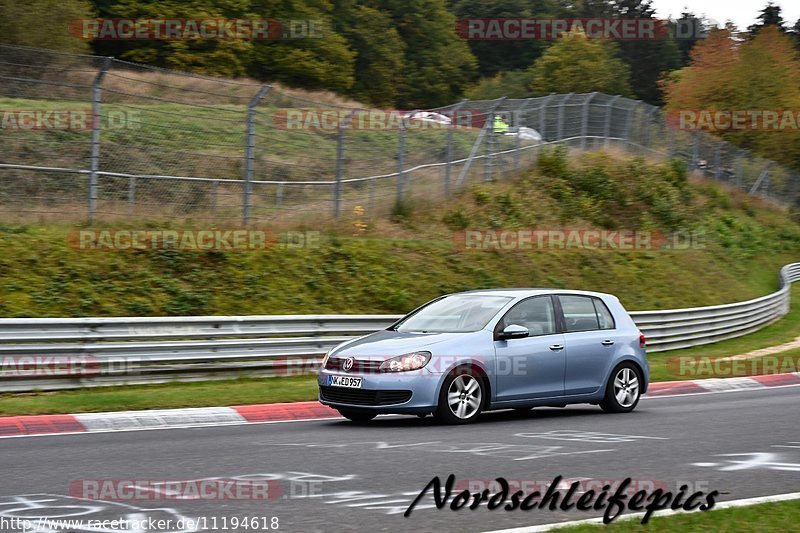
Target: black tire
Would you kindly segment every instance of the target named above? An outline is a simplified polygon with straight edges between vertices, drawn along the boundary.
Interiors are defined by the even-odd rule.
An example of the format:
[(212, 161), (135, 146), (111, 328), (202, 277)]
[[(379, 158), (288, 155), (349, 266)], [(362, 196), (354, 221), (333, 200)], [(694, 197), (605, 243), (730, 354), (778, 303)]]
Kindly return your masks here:
[(482, 411), (486, 395), (486, 387), (482, 376), (466, 367), (460, 367), (453, 370), (444, 381), (440, 391), (438, 404), (434, 416), (441, 423), (454, 425), (459, 424), (467, 424), (476, 420)]
[(616, 367), (612, 372), (606, 386), (605, 399), (598, 404), (604, 411), (612, 413), (621, 413), (633, 411), (637, 405), (641, 397), (641, 387), (642, 379), (640, 371), (633, 363), (627, 362), (623, 362)]
[(339, 413), (344, 417), (350, 420), (355, 423), (366, 423), (378, 416), (374, 413), (363, 411), (356, 411), (344, 409), (338, 409)]

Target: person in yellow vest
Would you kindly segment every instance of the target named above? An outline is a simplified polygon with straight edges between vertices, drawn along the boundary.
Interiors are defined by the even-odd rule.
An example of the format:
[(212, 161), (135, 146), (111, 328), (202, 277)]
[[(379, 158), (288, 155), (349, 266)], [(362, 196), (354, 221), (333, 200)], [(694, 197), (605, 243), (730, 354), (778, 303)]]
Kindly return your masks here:
[(505, 122), (501, 116), (495, 114), (493, 125), (493, 130), (495, 134), (505, 134), (509, 129), (509, 125)]

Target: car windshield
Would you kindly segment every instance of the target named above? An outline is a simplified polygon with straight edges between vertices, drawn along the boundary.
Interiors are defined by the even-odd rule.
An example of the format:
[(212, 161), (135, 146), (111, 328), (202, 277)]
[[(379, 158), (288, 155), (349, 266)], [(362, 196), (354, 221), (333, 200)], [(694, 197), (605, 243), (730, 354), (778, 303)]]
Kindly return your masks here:
[(483, 295), (452, 295), (432, 302), (414, 314), (406, 318), (397, 325), (396, 330), (407, 332), (440, 333), (451, 332), (455, 333), (477, 331), (483, 328), (512, 298), (503, 296)]

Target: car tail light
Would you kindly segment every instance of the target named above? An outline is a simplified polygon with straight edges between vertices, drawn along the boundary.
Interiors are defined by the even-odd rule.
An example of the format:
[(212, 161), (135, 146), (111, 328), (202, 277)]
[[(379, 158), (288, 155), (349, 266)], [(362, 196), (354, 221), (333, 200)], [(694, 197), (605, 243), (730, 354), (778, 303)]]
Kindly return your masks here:
[(640, 348), (644, 348), (646, 344), (646, 338), (645, 336), (641, 331), (639, 337), (639, 342)]

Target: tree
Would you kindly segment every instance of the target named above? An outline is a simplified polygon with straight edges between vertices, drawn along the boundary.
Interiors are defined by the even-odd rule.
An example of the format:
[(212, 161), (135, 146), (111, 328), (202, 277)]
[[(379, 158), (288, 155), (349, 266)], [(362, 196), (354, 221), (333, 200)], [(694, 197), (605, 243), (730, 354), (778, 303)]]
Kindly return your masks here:
[(495, 76), (481, 79), (479, 83), (466, 92), (466, 96), (471, 99), (478, 100), (488, 100), (495, 99), (505, 96), (509, 98), (524, 98), (532, 96), (532, 91), (531, 87), (533, 80), (533, 73), (529, 70), (514, 70), (499, 73)]
[(250, 74), (260, 79), (282, 82), (307, 89), (326, 89), (343, 92), (349, 90), (355, 82), (354, 72), (356, 54), (349, 47), (346, 38), (336, 32), (332, 23), (333, 4), (327, 0), (253, 0), (249, 8), (260, 17), (285, 21), (321, 21), (324, 25), (322, 37), (296, 38), (254, 41), (254, 59), (249, 69)]
[[(123, 58), (131, 61), (168, 68), (224, 76), (241, 76), (245, 74), (252, 58), (253, 48), (251, 41), (230, 39), (201, 39), (183, 40), (132, 39), (128, 40), (97, 40), (91, 43), (96, 54)], [(213, 0), (196, 0), (189, 4), (178, 0), (94, 0), (99, 16), (105, 18), (150, 19), (254, 18), (248, 9), (248, 0), (230, 0), (221, 7)]]
[(89, 43), (70, 34), (66, 29), (72, 21), (93, 17), (94, 13), (90, 4), (83, 0), (27, 0), (23, 2), (16, 0), (0, 0), (0, 42), (4, 43), (51, 49), (68, 52), (85, 53), (89, 51)]
[(347, 93), (356, 98), (378, 106), (390, 106), (395, 104), (399, 95), (398, 74), (402, 72), (404, 65), (405, 45), (388, 14), (372, 6), (352, 0), (336, 0), (334, 9), (337, 16), (339, 32), (347, 40), (348, 46), (355, 54), (354, 76), (355, 82)]
[(397, 76), (398, 94), (397, 104), (404, 108), (431, 107), (449, 104), (459, 97), (468, 85), (475, 80), (477, 63), (468, 46), (455, 32), (455, 17), (447, 11), (445, 0), (377, 0), (378, 8), (388, 14), (405, 45), (404, 68)]
[(782, 31), (786, 31), (784, 24), (784, 20), (782, 16), (782, 10), (781, 6), (775, 4), (770, 0), (762, 10), (757, 18), (758, 22), (755, 24), (748, 27), (748, 31), (751, 35), (755, 35), (763, 28), (769, 26), (775, 26)]
[[(530, 66), (551, 43), (541, 40), (468, 40), (470, 49), (478, 61), (478, 72), (481, 76), (492, 77), (500, 72), (524, 69)], [(458, 20), (463, 21), (473, 18), (546, 18), (560, 15), (556, 3), (552, 0), (458, 0), (453, 5), (452, 10)]]
[[(742, 42), (734, 37), (735, 27), (729, 26), (724, 29), (713, 31), (706, 40), (698, 44), (693, 51), (691, 64), (673, 75), (664, 86), (669, 111), (692, 110), (755, 111), (759, 112), (792, 111), (800, 108), (800, 57), (794, 47), (793, 39), (775, 26), (762, 27), (751, 40)], [(796, 128), (790, 124), (784, 130), (772, 131), (745, 128), (720, 132), (721, 137), (741, 147), (751, 150), (764, 157), (778, 161), (795, 168), (800, 168), (800, 138)]]
[[(653, 40), (620, 41), (619, 46), (619, 55), (630, 67), (631, 72), (630, 83), (635, 97), (651, 104), (659, 106), (662, 102), (662, 96), (660, 88), (660, 81), (665, 74), (681, 67), (681, 57), (679, 48), (674, 39), (666, 38)], [(624, 18), (655, 19), (655, 12), (651, 0), (619, 0), (613, 4), (615, 17)]]
[(530, 87), (538, 96), (554, 92), (562, 93), (571, 92), (585, 93), (595, 91), (618, 95), (631, 96), (631, 89), (628, 83), (630, 68), (616, 56), (613, 42), (588, 39), (584, 33), (577, 31), (563, 36), (538, 59), (534, 63), (530, 69), (533, 78)]

